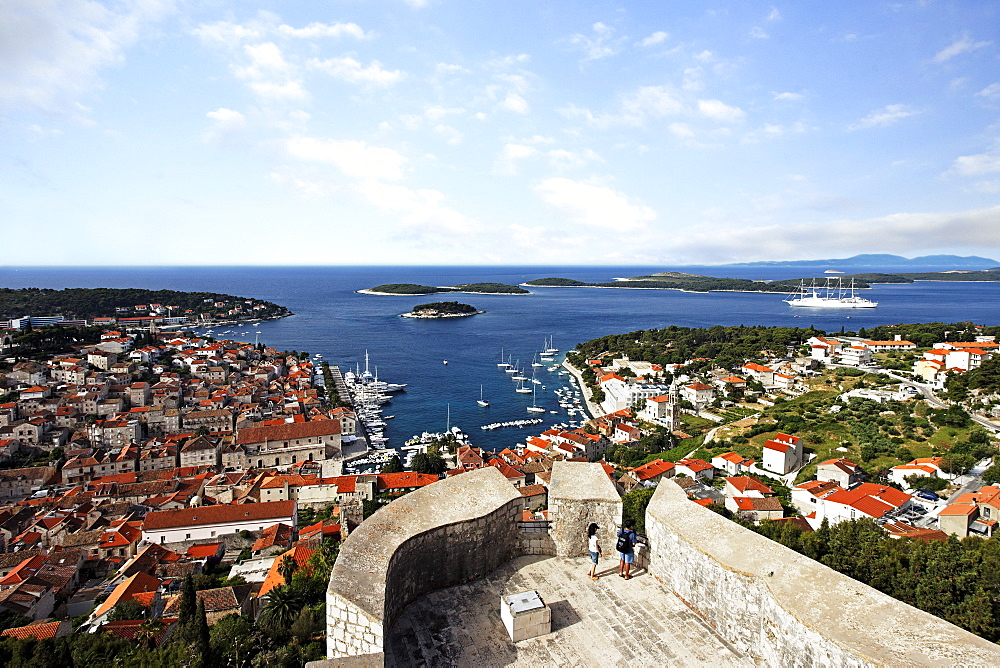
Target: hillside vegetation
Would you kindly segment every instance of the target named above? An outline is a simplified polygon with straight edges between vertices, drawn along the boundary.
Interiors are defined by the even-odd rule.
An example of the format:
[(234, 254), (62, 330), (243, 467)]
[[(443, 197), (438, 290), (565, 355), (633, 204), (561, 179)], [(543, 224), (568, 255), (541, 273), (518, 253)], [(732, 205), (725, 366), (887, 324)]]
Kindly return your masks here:
[[(26, 315), (44, 316), (61, 315), (69, 319), (91, 319), (95, 317), (111, 317), (117, 315), (146, 315), (145, 311), (139, 312), (131, 311), (137, 305), (159, 304), (178, 307), (171, 315), (178, 316), (184, 315), (187, 309), (197, 314), (216, 312), (215, 302), (227, 304), (227, 309), (237, 306), (249, 309), (256, 305), (265, 306), (253, 313), (253, 317), (266, 317), (290, 314), (286, 308), (270, 302), (248, 298), (212, 292), (185, 292), (170, 290), (150, 290), (135, 288), (68, 288), (60, 290), (40, 288), (24, 288), (20, 289), (0, 288), (0, 318), (14, 318)], [(117, 308), (128, 308), (131, 312), (126, 314), (117, 312)]]

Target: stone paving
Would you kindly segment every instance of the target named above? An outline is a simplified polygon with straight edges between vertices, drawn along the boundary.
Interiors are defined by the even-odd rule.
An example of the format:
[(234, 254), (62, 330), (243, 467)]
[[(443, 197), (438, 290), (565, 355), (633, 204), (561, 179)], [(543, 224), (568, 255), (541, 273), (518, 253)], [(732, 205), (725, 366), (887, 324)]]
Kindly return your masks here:
[[(676, 597), (645, 572), (638, 570), (628, 582), (617, 575), (617, 560), (601, 559), (598, 582), (588, 579), (589, 558), (533, 557), (516, 558), (485, 578), (432, 593), (410, 605), (398, 619), (387, 643), (386, 666), (701, 666), (749, 666), (753, 662), (735, 652)], [(552, 610), (552, 633), (513, 645), (499, 617), (499, 596), (536, 589)]]

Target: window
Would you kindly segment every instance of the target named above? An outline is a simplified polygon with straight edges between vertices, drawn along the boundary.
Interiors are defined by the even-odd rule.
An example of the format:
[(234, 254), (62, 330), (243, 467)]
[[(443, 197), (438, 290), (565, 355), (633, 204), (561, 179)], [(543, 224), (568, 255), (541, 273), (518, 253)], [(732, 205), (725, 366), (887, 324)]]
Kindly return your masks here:
[(160, 544), (161, 542), (161, 544), (165, 542), (165, 536), (161, 536)]

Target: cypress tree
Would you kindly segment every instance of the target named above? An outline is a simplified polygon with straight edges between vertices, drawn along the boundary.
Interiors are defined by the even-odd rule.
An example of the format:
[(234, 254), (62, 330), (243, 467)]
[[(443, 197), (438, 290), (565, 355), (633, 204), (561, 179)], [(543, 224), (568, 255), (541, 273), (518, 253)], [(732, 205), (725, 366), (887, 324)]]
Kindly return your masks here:
[(179, 623), (182, 627), (190, 623), (194, 618), (197, 606), (197, 598), (192, 576), (188, 575), (185, 579), (181, 589), (181, 597), (179, 607)]

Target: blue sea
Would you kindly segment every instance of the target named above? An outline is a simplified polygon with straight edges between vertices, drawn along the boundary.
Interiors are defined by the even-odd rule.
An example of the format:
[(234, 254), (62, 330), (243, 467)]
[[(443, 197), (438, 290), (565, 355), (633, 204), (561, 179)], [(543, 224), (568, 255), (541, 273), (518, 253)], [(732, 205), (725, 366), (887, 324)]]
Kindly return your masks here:
[[(317, 354), (346, 370), (363, 364), (366, 350), (381, 380), (407, 384), (406, 392), (395, 397), (384, 413), (393, 416), (386, 431), (394, 448), (416, 433), (444, 430), (448, 420), (468, 432), (475, 444), (491, 450), (513, 445), (546, 426), (482, 431), (482, 424), (534, 417), (526, 411), (533, 395), (514, 393), (515, 384), (496, 366), (502, 350), (526, 368), (548, 338), (562, 351), (601, 335), (668, 326), (754, 325), (811, 326), (830, 332), (894, 323), (971, 321), (980, 324), (1000, 324), (1000, 283), (955, 283), (923, 282), (907, 285), (877, 285), (862, 294), (880, 303), (875, 310), (820, 312), (789, 307), (779, 294), (730, 293), (689, 293), (667, 290), (634, 290), (587, 288), (532, 288), (531, 296), (458, 295), (451, 298), (359, 295), (354, 291), (387, 283), (442, 285), (487, 281), (514, 284), (542, 277), (564, 277), (587, 281), (601, 281), (667, 270), (761, 280), (821, 276), (824, 268), (752, 267), (576, 267), (206, 267), (26, 268), (0, 267), (0, 287), (108, 287), (210, 291), (261, 298), (289, 307), (296, 316), (236, 329), (231, 338), (253, 341), (256, 330), (267, 345)], [(444, 298), (468, 302), (487, 313), (473, 317), (441, 320), (413, 320), (398, 317), (415, 305)], [(545, 390), (538, 388), (537, 405), (559, 411), (553, 389), (566, 384), (566, 377), (536, 367)], [(562, 412), (543, 414), (547, 424), (567, 420)], [(491, 404), (487, 409), (477, 405), (481, 388)], [(941, 267), (908, 267), (904, 271), (938, 271)]]

